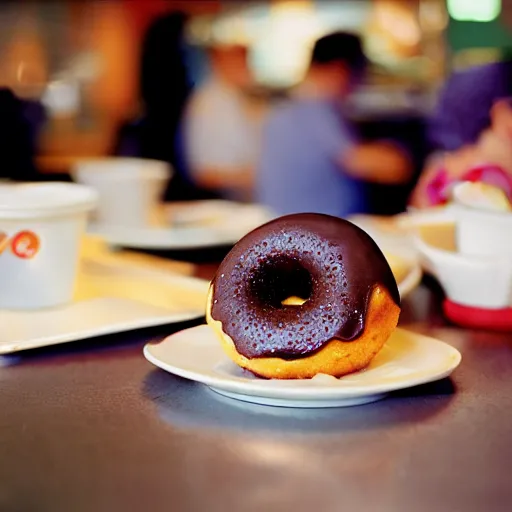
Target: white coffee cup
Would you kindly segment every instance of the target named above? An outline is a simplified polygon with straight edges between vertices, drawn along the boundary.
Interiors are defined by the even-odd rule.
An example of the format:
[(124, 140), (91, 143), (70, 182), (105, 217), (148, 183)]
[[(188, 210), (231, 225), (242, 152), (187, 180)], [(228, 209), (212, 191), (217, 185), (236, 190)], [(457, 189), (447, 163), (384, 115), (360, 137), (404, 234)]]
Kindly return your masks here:
[(86, 224), (87, 212), (93, 209), (97, 202), (97, 194), (93, 189), (79, 185), (67, 183), (26, 183), (24, 184), (0, 184), (0, 191), (0, 309), (19, 309), (28, 310), (58, 306), (67, 303), (72, 299), (79, 255), (80, 239)]
[(484, 196), (471, 196), (466, 192), (476, 185), (469, 183), (465, 183), (454, 187), (452, 213), (454, 217), (456, 228), (456, 247), (461, 254), (479, 256), (492, 256), (497, 257), (507, 255), (512, 257), (512, 212), (495, 208), (491, 200)]
[(98, 225), (112, 227), (147, 227), (151, 225), (154, 211), (172, 174), (169, 164), (161, 161), (132, 158), (122, 158), (113, 157), (97, 159), (78, 161), (72, 170), (73, 179), (78, 182), (94, 188), (99, 193), (99, 202), (95, 214), (95, 220)]
[(498, 256), (505, 255), (512, 256), (512, 214), (484, 211), (460, 205), (458, 205), (454, 210), (456, 225), (456, 242), (457, 248), (462, 254), (480, 256)]

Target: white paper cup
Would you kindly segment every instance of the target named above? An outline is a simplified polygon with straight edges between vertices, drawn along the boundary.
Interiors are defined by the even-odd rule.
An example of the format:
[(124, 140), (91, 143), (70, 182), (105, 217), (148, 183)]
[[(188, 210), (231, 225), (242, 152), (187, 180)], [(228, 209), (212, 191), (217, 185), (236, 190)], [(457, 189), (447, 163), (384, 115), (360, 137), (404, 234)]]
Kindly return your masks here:
[(495, 257), (512, 256), (512, 212), (505, 209), (508, 203), (505, 197), (497, 190), (484, 184), (467, 182), (457, 185), (452, 192), (453, 203), (452, 210), (456, 227), (455, 236), (457, 249), (461, 254), (471, 256), (490, 256)]
[(72, 299), (79, 255), (80, 239), (84, 229), (88, 212), (96, 206), (97, 194), (93, 189), (75, 184), (61, 183), (34, 183), (32, 184), (0, 184), (0, 309), (22, 309), (26, 310), (53, 307), (67, 303)]
[(512, 256), (512, 213), (486, 211), (459, 204), (456, 204), (453, 210), (456, 226), (456, 245), (459, 252), (466, 255), (485, 256), (501, 256), (505, 255)]
[(151, 225), (155, 209), (159, 202), (166, 185), (172, 175), (169, 164), (161, 161), (132, 158), (119, 158), (113, 157), (77, 162), (72, 171), (73, 178), (78, 182), (94, 188), (99, 193), (99, 202), (95, 214), (95, 222), (100, 225), (112, 227), (147, 227)]

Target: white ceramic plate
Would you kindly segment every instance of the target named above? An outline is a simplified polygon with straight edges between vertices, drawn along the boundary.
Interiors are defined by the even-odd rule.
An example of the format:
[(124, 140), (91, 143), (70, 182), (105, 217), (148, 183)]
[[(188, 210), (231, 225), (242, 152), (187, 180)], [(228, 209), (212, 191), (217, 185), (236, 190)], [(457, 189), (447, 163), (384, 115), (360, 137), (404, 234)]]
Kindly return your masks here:
[(421, 266), (418, 260), (409, 256), (409, 257), (398, 256), (397, 254), (385, 253), (387, 259), (391, 267), (396, 278), (401, 299), (403, 299), (413, 291), (418, 286), (421, 281), (423, 273)]
[(417, 253), (408, 232), (398, 224), (398, 217), (383, 217), (367, 215), (358, 215), (347, 218), (352, 222), (370, 235), (384, 252), (389, 252), (413, 260), (417, 259)]
[(423, 209), (417, 209), (411, 208), (406, 212), (398, 215), (394, 217), (398, 229), (409, 230), (412, 228), (441, 223), (441, 224), (453, 222), (455, 218), (454, 213), (454, 208), (452, 204), (449, 204), (445, 206), (440, 206)]
[(341, 407), (369, 403), (381, 399), (389, 392), (438, 380), (450, 375), (461, 361), (461, 355), (457, 350), (446, 343), (398, 328), (366, 370), (337, 379), (323, 374), (309, 380), (268, 380), (259, 378), (235, 365), (224, 353), (213, 331), (206, 324), (176, 333), (158, 344), (147, 344), (144, 349), (144, 356), (156, 366), (175, 375), (204, 384), (217, 393), (235, 399), (259, 404), (286, 407), (311, 408)]
[(169, 228), (142, 228), (114, 227), (94, 225), (89, 228), (88, 232), (101, 237), (111, 246), (115, 246), (145, 250), (183, 250), (204, 249), (228, 245), (233, 245), (242, 237), (210, 228), (191, 227)]
[(445, 207), (437, 207), (424, 210), (416, 210), (412, 209), (405, 213), (394, 216), (386, 217), (367, 215), (357, 215), (347, 218), (370, 235), (384, 252), (389, 252), (409, 259), (418, 261), (418, 253), (413, 240), (413, 235), (417, 228), (426, 225), (452, 223), (454, 218), (452, 206)]
[(247, 205), (226, 201), (198, 201), (165, 206), (164, 221), (160, 219), (159, 223), (169, 223), (169, 225), (145, 228), (93, 225), (88, 231), (100, 236), (111, 245), (140, 249), (153, 250), (180, 250), (203, 249), (234, 244), (242, 237), (253, 229), (271, 220), (272, 216), (266, 209), (257, 205)]
[(217, 227), (223, 229), (231, 227), (238, 230), (242, 224), (250, 227), (258, 225), (270, 220), (273, 216), (267, 208), (257, 204), (252, 204), (240, 203), (224, 200), (201, 200), (197, 201), (180, 202), (168, 203), (165, 207), (165, 217), (170, 224), (175, 227)]
[(23, 350), (58, 344), (137, 329), (187, 321), (203, 317), (205, 300), (209, 284), (207, 281), (156, 270), (149, 270), (135, 266), (109, 264), (92, 260), (83, 260), (79, 273), (75, 301), (62, 307), (35, 311), (0, 311), (0, 354), (7, 354)]

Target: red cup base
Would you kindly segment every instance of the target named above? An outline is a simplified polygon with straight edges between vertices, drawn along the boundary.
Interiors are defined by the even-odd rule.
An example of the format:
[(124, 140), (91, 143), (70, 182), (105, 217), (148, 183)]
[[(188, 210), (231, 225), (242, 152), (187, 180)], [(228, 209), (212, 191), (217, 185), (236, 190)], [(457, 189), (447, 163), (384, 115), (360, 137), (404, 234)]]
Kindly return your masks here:
[(504, 332), (512, 331), (512, 307), (497, 309), (488, 309), (457, 304), (445, 298), (443, 305), (443, 309), (446, 317), (454, 323), (462, 326), (477, 329), (481, 329)]

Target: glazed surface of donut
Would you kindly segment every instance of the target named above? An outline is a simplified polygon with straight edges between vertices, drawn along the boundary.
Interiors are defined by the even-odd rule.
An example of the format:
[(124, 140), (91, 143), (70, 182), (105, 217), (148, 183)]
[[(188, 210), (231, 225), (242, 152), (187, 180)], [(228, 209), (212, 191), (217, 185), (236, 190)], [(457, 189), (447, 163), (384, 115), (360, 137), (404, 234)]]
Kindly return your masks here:
[[(400, 301), (395, 278), (384, 256), (373, 240), (363, 231), (348, 221), (320, 214), (297, 214), (279, 218), (255, 230), (240, 240), (223, 261), (212, 283), (211, 317), (222, 324), (223, 331), (232, 338), (238, 352), (248, 358), (266, 357), (295, 358), (308, 355), (335, 339), (349, 342), (358, 338), (364, 331), (368, 302), (376, 285), (383, 286), (398, 306)], [(293, 296), (306, 300), (302, 305), (283, 305), (283, 301)]]

